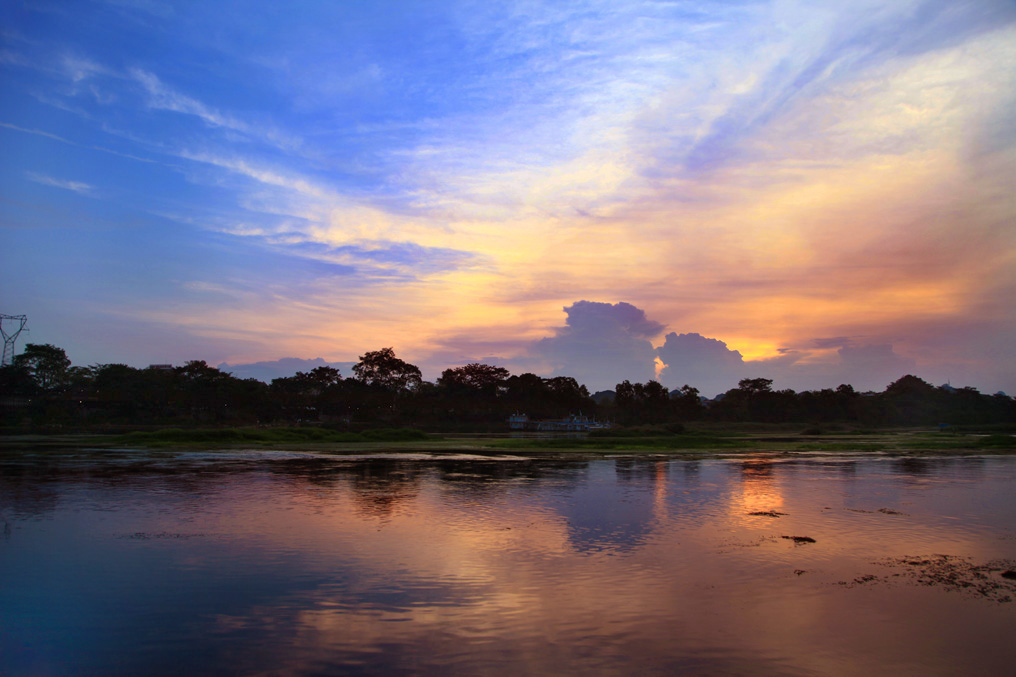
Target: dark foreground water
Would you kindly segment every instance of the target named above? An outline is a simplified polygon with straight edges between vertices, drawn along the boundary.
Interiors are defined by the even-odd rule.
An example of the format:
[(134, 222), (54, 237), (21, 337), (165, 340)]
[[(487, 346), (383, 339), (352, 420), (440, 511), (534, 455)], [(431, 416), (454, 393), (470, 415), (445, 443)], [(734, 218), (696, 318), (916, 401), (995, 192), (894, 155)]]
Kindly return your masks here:
[(1016, 664), (1016, 581), (1003, 575), (1016, 566), (1016, 457), (902, 458), (863, 456), (758, 456), (690, 461), (640, 457), (582, 461), (448, 456), (333, 457), (285, 452), (168, 453), (132, 452), (8, 454), (0, 463), (0, 673), (14, 675), (133, 674), (675, 674), (1010, 674)]

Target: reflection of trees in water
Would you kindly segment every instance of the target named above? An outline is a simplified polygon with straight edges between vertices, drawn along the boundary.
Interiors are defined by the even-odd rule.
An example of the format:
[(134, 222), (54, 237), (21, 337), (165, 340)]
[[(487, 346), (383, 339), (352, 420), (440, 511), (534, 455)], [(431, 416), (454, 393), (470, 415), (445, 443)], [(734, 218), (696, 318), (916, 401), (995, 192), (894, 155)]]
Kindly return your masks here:
[(756, 456), (744, 460), (734, 465), (735, 471), (739, 473), (741, 481), (740, 486), (740, 494), (731, 505), (731, 511), (740, 517), (752, 512), (773, 510), (783, 505), (783, 497), (776, 479), (776, 467), (782, 464), (776, 463), (772, 457)]
[(648, 484), (655, 484), (668, 478), (670, 465), (667, 461), (656, 459), (632, 458), (621, 458), (615, 460), (615, 471), (619, 482), (630, 483), (640, 482)]
[(55, 455), (52, 459), (10, 463), (0, 466), (0, 509), (13, 509), (15, 513), (29, 515), (50, 512), (57, 506), (61, 495), (72, 488), (81, 487), (115, 493), (132, 491), (158, 484), (164, 491), (159, 494), (159, 501), (172, 500), (176, 495), (189, 501), (198, 496), (221, 492), (224, 485), (223, 476), (234, 478), (239, 470), (231, 464), (195, 462), (177, 457), (140, 459), (110, 453), (90, 458), (75, 458), (71, 456)]
[(80, 488), (109, 493), (113, 501), (121, 492), (128, 493), (149, 489), (156, 484), (160, 490), (157, 497), (158, 502), (184, 501), (193, 502), (195, 498), (217, 494), (232, 485), (239, 475), (247, 473), (257, 467), (248, 461), (220, 461), (190, 460), (180, 454), (139, 458), (134, 453), (118, 455), (114, 452), (103, 452), (92, 457), (76, 457), (80, 452), (64, 455), (56, 451), (51, 459), (41, 460), (37, 458), (0, 465), (0, 510), (13, 510), (14, 514), (33, 515), (54, 511), (62, 495), (72, 489)]
[(576, 485), (581, 479), (586, 462), (534, 460), (518, 461), (490, 460), (474, 460), (404, 461), (380, 459), (370, 459), (348, 465), (345, 470), (358, 509), (364, 514), (375, 516), (389, 516), (418, 495), (423, 477), (433, 477), (447, 500), (474, 503), (479, 496), (488, 501), (492, 495), (499, 495), (512, 491), (533, 492), (541, 489), (551, 480), (561, 489)]
[[(381, 458), (352, 460), (339, 457), (299, 457), (256, 461), (250, 468), (271, 474), (274, 480), (284, 483), (290, 490), (307, 498), (325, 503), (333, 503), (334, 495), (329, 489), (348, 487), (350, 495), (358, 513), (365, 516), (390, 516), (404, 504), (416, 497), (421, 477), (428, 472), (426, 463)], [(214, 468), (205, 472), (215, 472)]]
[(423, 478), (436, 479), (438, 488), (450, 499), (472, 501), (477, 496), (486, 497), (511, 490), (534, 491), (545, 481), (554, 481), (564, 486), (579, 482), (582, 474), (575, 472), (587, 466), (585, 462), (536, 460), (515, 461), (462, 459), (458, 460), (430, 460), (425, 458), (413, 460), (380, 458), (352, 459), (301, 458), (275, 462), (269, 466), (272, 472), (284, 476), (297, 485), (304, 484), (320, 488), (341, 485), (347, 485), (359, 513), (366, 516), (381, 517), (391, 516), (418, 496)]
[(358, 513), (364, 516), (388, 518), (413, 501), (418, 496), (420, 479), (427, 472), (419, 463), (385, 459), (368, 459), (348, 466), (346, 475), (352, 494), (353, 501)]
[(979, 479), (983, 477), (987, 469), (987, 459), (980, 457), (972, 457), (970, 458), (964, 458), (952, 459), (950, 466), (953, 475), (970, 479)]
[(189, 458), (187, 454), (157, 454), (141, 458), (103, 454), (91, 458), (77, 459), (67, 457), (3, 464), (0, 468), (0, 510), (18, 515), (34, 515), (54, 511), (60, 496), (70, 488), (85, 486), (118, 494), (159, 486), (158, 502), (193, 501), (198, 498), (220, 494), (239, 484), (267, 475), (296, 492), (316, 493), (306, 490), (349, 483), (354, 499), (364, 512), (371, 514), (390, 514), (397, 504), (415, 496), (418, 477), (423, 469), (418, 463), (401, 464), (385, 460), (350, 463), (327, 458), (270, 459), (258, 458), (227, 458), (223, 459)]
[[(55, 479), (59, 477), (55, 463), (38, 465), (6, 464), (0, 465), (0, 513), (5, 517), (30, 517), (43, 515), (54, 511), (59, 503), (59, 488)], [(4, 525), (0, 525), (0, 529), (5, 529)]]
[(425, 465), (417, 462), (380, 458), (350, 460), (341, 458), (312, 457), (287, 459), (274, 462), (268, 466), (271, 472), (279, 476), (294, 490), (305, 494), (310, 498), (326, 502), (332, 501), (332, 494), (320, 490), (343, 486), (347, 487), (357, 514), (368, 517), (390, 517), (418, 496), (420, 480), (428, 471)]
[(933, 473), (936, 469), (936, 465), (929, 459), (924, 459), (909, 457), (905, 457), (897, 460), (892, 467), (894, 472), (902, 474), (913, 475), (927, 475)]
[(858, 467), (858, 463), (852, 459), (848, 461), (843, 461), (827, 464), (828, 465), (833, 465), (839, 473), (841, 475), (846, 478), (853, 478), (857, 476)]
[(267, 467), (270, 472), (282, 478), (297, 487), (301, 485), (310, 485), (318, 487), (331, 487), (336, 485), (349, 474), (346, 462), (338, 462), (331, 459), (317, 458), (292, 458), (271, 462)]
[(436, 465), (441, 490), (449, 496), (471, 499), (477, 496), (487, 496), (518, 490), (527, 493), (540, 489), (551, 481), (563, 491), (579, 483), (588, 464), (584, 461), (562, 461), (535, 459), (522, 461), (476, 460), (464, 460), (442, 461)]
[(552, 480), (565, 486), (577, 483), (582, 475), (575, 470), (585, 468), (586, 462), (534, 460), (518, 461), (464, 459), (460, 460), (411, 460), (376, 458), (351, 460), (343, 459), (301, 458), (275, 462), (269, 466), (272, 472), (284, 476), (297, 485), (303, 484), (318, 487), (328, 487), (343, 484), (349, 487), (354, 503), (361, 514), (372, 516), (389, 516), (419, 495), (421, 481), (426, 477), (437, 480), (439, 489), (450, 498), (472, 501), (474, 497), (506, 492), (512, 489), (525, 491), (536, 490), (543, 480)]
[(914, 476), (931, 476), (947, 472), (952, 476), (976, 478), (983, 476), (985, 468), (985, 459), (976, 457), (952, 457), (936, 458), (900, 457), (891, 466), (892, 471), (896, 474)]
[(765, 458), (754, 458), (749, 460), (744, 461), (739, 464), (742, 478), (747, 481), (768, 481), (772, 479), (774, 469), (776, 464), (771, 459)]

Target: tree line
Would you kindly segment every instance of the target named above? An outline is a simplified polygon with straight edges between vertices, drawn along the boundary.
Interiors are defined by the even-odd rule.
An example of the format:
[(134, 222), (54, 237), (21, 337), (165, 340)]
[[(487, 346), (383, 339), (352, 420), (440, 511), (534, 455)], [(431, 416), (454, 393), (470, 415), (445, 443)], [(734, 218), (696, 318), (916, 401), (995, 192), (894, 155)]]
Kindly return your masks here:
[(881, 392), (858, 392), (848, 384), (816, 391), (773, 390), (770, 378), (742, 379), (736, 388), (708, 401), (690, 384), (670, 392), (657, 381), (618, 383), (614, 390), (591, 395), (585, 386), (568, 376), (546, 378), (530, 373), (513, 375), (505, 368), (477, 363), (446, 369), (435, 382), (424, 381), (419, 367), (403, 360), (389, 347), (363, 354), (347, 378), (328, 365), (266, 383), (253, 379), (240, 379), (196, 359), (178, 367), (140, 369), (121, 364), (73, 366), (63, 350), (51, 345), (28, 344), (12, 365), (0, 368), (0, 408), (3, 428), (175, 425), (279, 425), (306, 424), (348, 428), (407, 426), (438, 431), (502, 431), (509, 415), (523, 412), (531, 418), (559, 418), (579, 413), (623, 426), (682, 424), (695, 421), (824, 424), (838, 422), (867, 426), (1013, 423), (1016, 419), (1016, 400), (1003, 394), (985, 395), (972, 388), (936, 387), (912, 375), (903, 376)]

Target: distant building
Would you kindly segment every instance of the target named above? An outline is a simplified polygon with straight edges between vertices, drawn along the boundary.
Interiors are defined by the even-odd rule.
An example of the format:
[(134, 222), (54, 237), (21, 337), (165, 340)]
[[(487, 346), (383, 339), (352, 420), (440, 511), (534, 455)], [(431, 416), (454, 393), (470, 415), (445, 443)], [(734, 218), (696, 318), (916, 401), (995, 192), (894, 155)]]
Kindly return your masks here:
[(147, 369), (156, 370), (160, 370), (169, 371), (174, 368), (172, 364), (151, 364)]
[(610, 428), (610, 423), (601, 423), (582, 415), (571, 415), (562, 419), (531, 419), (525, 414), (514, 414), (508, 418), (509, 429), (515, 431), (550, 432), (587, 432), (591, 430)]

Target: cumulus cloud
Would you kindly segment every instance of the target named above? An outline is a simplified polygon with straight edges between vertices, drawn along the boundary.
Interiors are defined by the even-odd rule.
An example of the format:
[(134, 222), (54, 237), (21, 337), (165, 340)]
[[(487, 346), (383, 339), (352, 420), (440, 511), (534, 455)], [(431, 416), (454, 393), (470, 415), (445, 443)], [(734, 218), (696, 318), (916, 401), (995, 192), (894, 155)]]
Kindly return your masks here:
[(686, 384), (697, 388), (706, 396), (710, 397), (733, 387), (740, 378), (744, 378), (746, 372), (745, 363), (740, 352), (729, 349), (726, 343), (718, 339), (708, 338), (696, 333), (685, 333), (679, 334), (672, 332), (666, 335), (664, 344), (657, 349), (657, 354), (666, 366), (660, 373), (660, 381), (672, 390)]
[(655, 351), (650, 339), (664, 330), (664, 326), (647, 318), (644, 311), (628, 303), (622, 302), (614, 304), (582, 300), (564, 308), (567, 317), (565, 326), (556, 330), (555, 335), (536, 342), (530, 350), (532, 356), (544, 362), (554, 375), (572, 376), (593, 391), (612, 388), (623, 380), (644, 382), (653, 378), (655, 369)]
[[(710, 397), (735, 387), (741, 378), (772, 378), (777, 389), (812, 390), (835, 387), (842, 383), (849, 383), (859, 390), (881, 390), (901, 376), (921, 371), (916, 360), (896, 352), (891, 344), (855, 344), (849, 337), (815, 338), (811, 343), (815, 349), (780, 349), (775, 357), (745, 361), (739, 351), (728, 348), (726, 342), (694, 333), (679, 334), (672, 332), (665, 337), (665, 343), (657, 349), (657, 353), (666, 366), (660, 374), (660, 381), (671, 390), (687, 384), (698, 388), (705, 396)], [(832, 354), (831, 348), (839, 348)]]
[[(663, 332), (666, 326), (647, 317), (645, 311), (625, 301), (614, 304), (581, 300), (563, 308), (567, 317), (564, 325), (553, 329), (553, 335), (529, 342), (479, 336), (450, 336), (424, 361), (429, 371), (439, 372), (443, 368), (475, 361), (495, 363), (517, 373), (529, 371), (545, 376), (572, 376), (593, 391), (612, 389), (622, 381), (645, 382), (654, 378), (658, 361), (664, 363), (657, 379), (671, 391), (687, 384), (699, 389), (703, 396), (712, 397), (736, 387), (741, 378), (772, 378), (777, 389), (816, 390), (849, 383), (859, 390), (881, 390), (904, 374), (930, 375), (915, 359), (899, 353), (888, 343), (856, 343), (851, 337), (839, 336), (811, 339), (798, 348), (780, 348), (774, 357), (750, 360), (723, 340), (694, 332), (665, 334), (662, 345), (654, 347), (653, 340)], [(509, 357), (481, 359), (472, 355), (490, 355), (492, 351), (513, 354)]]
[(841, 347), (837, 352), (840, 358), (841, 374), (850, 378), (849, 382), (861, 389), (882, 389), (901, 376), (917, 371), (917, 362), (913, 359), (897, 354), (891, 344), (879, 344), (875, 345), (849, 345)]

